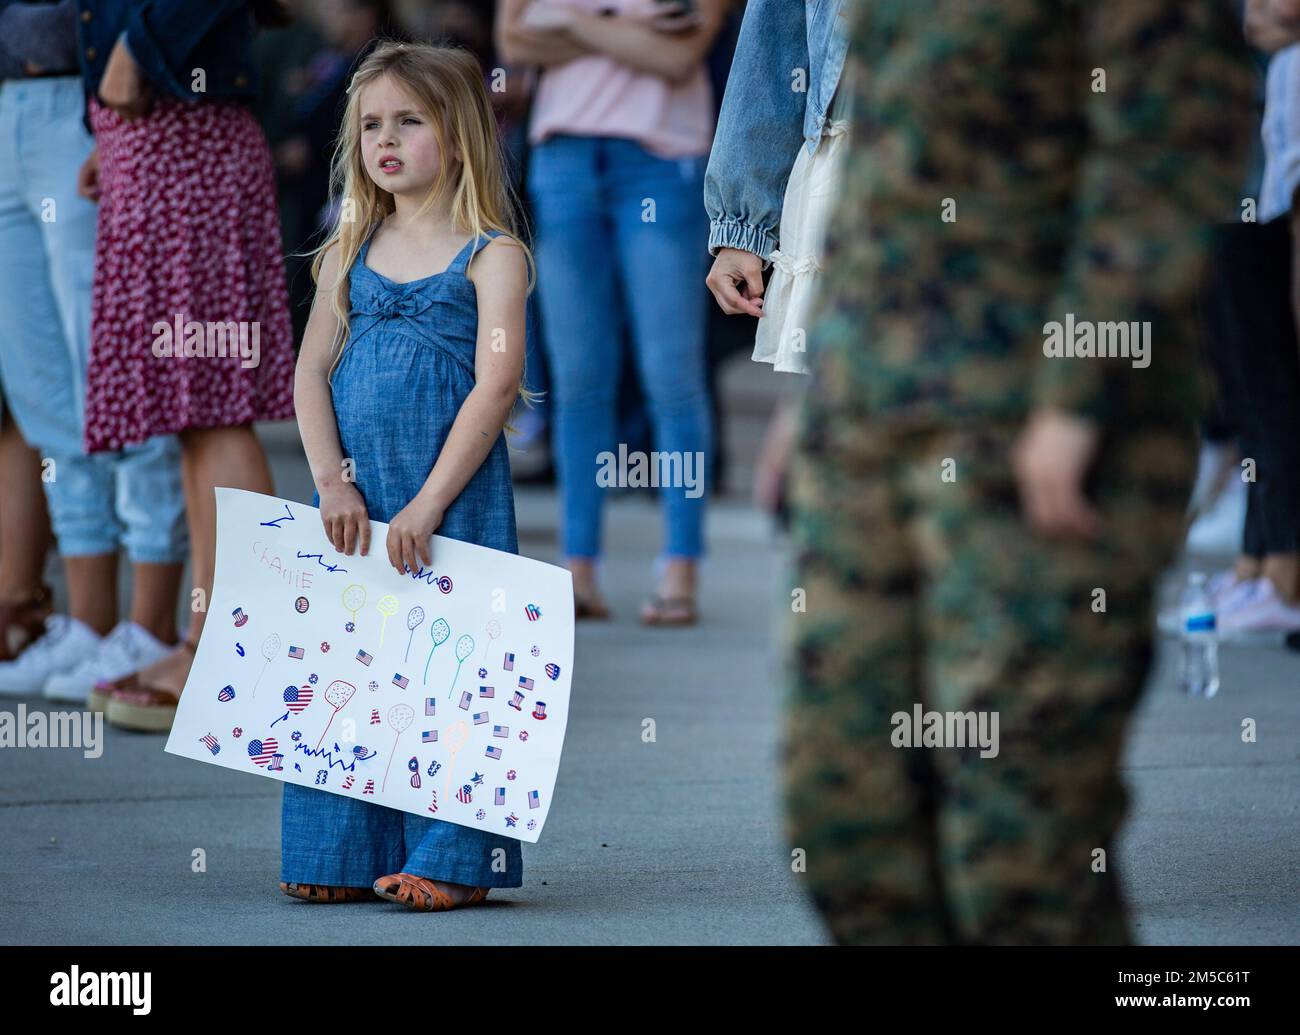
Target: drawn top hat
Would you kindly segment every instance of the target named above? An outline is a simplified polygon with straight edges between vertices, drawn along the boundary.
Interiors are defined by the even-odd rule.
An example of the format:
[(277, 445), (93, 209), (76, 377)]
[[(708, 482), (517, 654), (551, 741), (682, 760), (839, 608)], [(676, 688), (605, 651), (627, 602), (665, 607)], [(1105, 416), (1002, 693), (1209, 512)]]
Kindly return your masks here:
[(543, 720), (546, 718), (546, 714), (545, 710), (546, 706), (545, 702), (540, 701), (536, 701), (534, 710), (531, 715), (538, 720)]
[(234, 623), (235, 627), (241, 627), (245, 625), (248, 620), (248, 616), (243, 613), (242, 608), (236, 608), (231, 612), (235, 619)]

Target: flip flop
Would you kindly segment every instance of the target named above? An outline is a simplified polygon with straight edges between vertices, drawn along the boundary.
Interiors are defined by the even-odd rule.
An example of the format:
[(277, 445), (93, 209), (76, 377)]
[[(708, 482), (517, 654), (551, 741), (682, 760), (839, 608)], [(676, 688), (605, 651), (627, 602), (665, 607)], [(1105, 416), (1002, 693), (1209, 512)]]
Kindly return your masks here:
[(308, 884), (287, 883), (282, 881), (278, 884), (281, 892), (291, 897), (314, 903), (337, 903), (363, 901), (373, 901), (373, 890), (368, 887), (336, 886)]
[(491, 889), (476, 887), (465, 901), (458, 903), (431, 880), (404, 873), (398, 873), (382, 877), (374, 883), (373, 892), (380, 897), (401, 904), (413, 910), (433, 912), (444, 911), (482, 903)]
[[(115, 727), (141, 732), (169, 732), (174, 720), (180, 695), (168, 689), (145, 683), (137, 672), (113, 681), (98, 683), (88, 703), (90, 708), (95, 709), (95, 695), (99, 693), (106, 702), (103, 706), (106, 721)], [(177, 646), (193, 654), (197, 645), (186, 639)]]
[(640, 615), (642, 624), (649, 626), (689, 626), (697, 623), (698, 615), (694, 599), (687, 597), (663, 597), (656, 595), (643, 604)]

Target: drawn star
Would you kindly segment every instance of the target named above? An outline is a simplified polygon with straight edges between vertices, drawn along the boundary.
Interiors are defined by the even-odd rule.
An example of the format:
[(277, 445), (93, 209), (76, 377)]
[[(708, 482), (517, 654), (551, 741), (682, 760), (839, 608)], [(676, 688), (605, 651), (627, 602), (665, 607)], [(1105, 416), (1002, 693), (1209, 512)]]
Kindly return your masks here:
[(477, 772), (475, 772), (472, 778), (472, 782), (474, 786), (481, 786), (485, 778)]

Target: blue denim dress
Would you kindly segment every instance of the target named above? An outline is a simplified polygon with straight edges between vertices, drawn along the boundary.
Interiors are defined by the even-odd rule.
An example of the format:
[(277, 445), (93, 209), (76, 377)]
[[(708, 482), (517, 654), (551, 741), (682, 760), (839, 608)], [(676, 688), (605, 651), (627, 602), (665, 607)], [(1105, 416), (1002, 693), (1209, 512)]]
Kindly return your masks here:
[[(465, 274), (470, 259), (496, 232), (467, 243), (445, 272), (403, 284), (394, 283), (367, 267), (368, 239), (350, 271), (350, 339), (332, 378), (333, 403), (344, 456), (354, 459), (356, 483), (372, 520), (388, 522), (415, 497), (429, 475), (460, 408), (473, 386), (478, 321), (476, 288)], [(518, 887), (523, 883), (520, 841), (494, 834), (286, 782), (283, 788), (281, 881), (366, 887), (382, 876), (398, 872), (478, 887)], [(518, 550), (507, 446), (503, 433), (478, 471), (445, 514), (437, 534), (517, 554)]]

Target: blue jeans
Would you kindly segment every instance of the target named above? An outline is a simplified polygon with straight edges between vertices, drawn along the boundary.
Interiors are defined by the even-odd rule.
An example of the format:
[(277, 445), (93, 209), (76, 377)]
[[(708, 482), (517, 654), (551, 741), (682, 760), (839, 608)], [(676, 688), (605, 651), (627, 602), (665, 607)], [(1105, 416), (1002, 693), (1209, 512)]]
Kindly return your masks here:
[(67, 557), (115, 553), (122, 543), (134, 563), (177, 563), (185, 560), (186, 536), (179, 445), (174, 436), (160, 436), (118, 453), (86, 455), (83, 450), (83, 410), (89, 342), (97, 208), (76, 194), (77, 172), (94, 144), (82, 124), (83, 98), (78, 77), (53, 77), (0, 83), (0, 377), (5, 401), (26, 441), (48, 461), (44, 487), (60, 552)]
[(522, 853), (519, 841), (485, 831), (433, 819), (313, 788), (284, 783), (282, 801), (281, 880), (285, 882), (369, 888), (380, 877), (401, 872), (430, 879), (479, 887), (509, 888), (522, 886)]
[[(536, 222), (538, 287), (554, 402), (555, 444), (563, 507), (563, 545), (567, 557), (598, 557), (600, 550), (603, 487), (598, 481), (602, 451), (616, 452), (616, 406), (624, 326), (629, 329), (640, 380), (648, 398), (656, 451), (711, 462), (711, 436), (705, 369), (707, 243), (708, 223), (701, 203), (706, 156), (671, 161), (654, 156), (632, 139), (556, 136), (533, 148), (528, 187)], [(704, 554), (703, 525), (709, 475), (706, 465), (698, 488), (660, 485), (666, 516), (665, 556), (697, 559)]]

